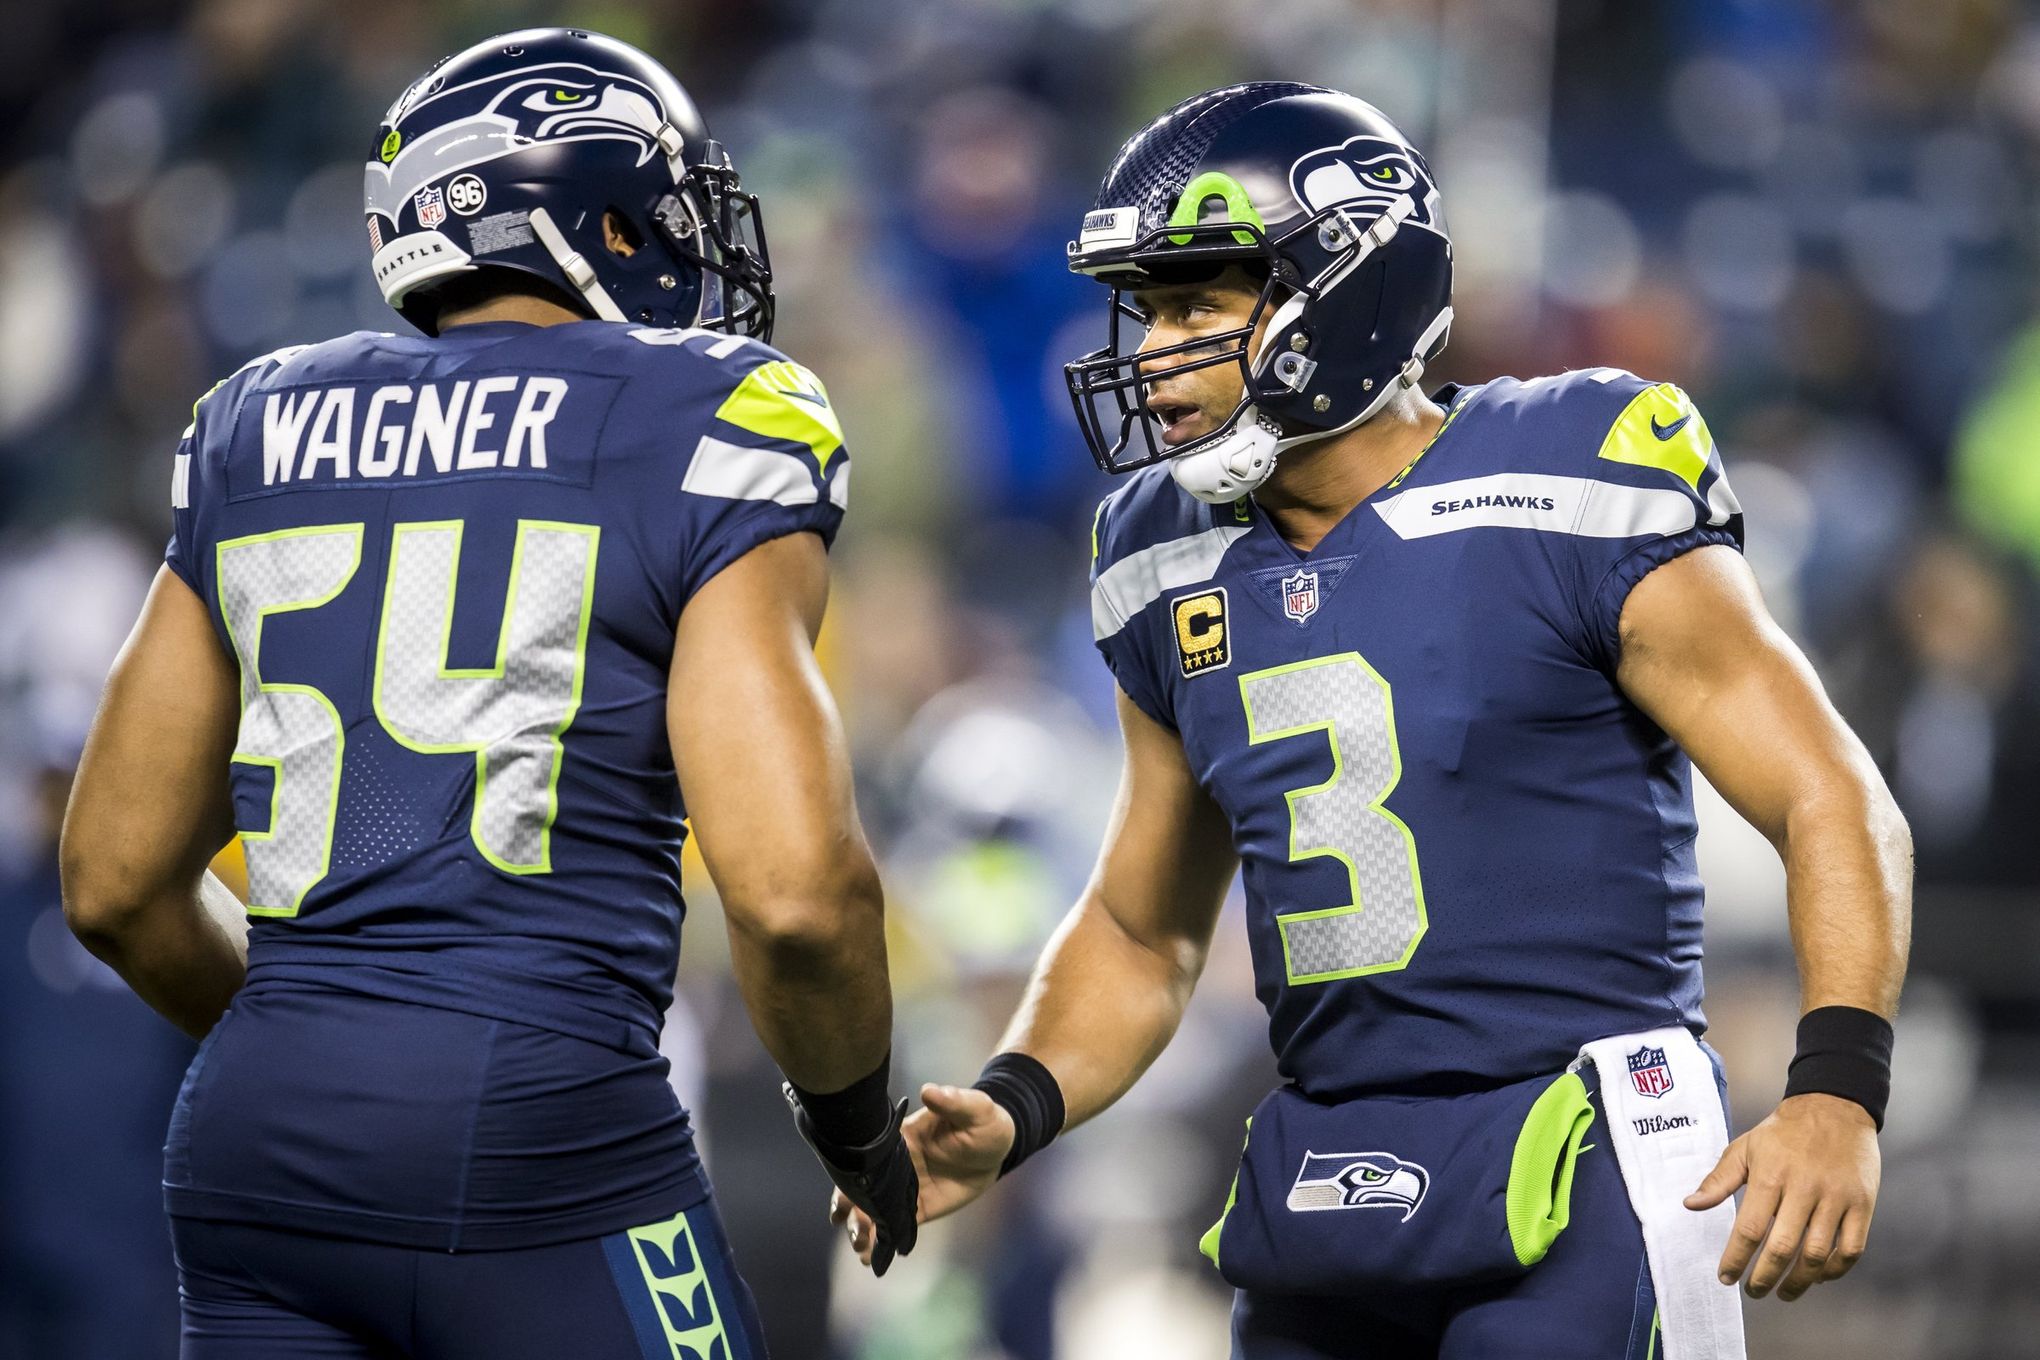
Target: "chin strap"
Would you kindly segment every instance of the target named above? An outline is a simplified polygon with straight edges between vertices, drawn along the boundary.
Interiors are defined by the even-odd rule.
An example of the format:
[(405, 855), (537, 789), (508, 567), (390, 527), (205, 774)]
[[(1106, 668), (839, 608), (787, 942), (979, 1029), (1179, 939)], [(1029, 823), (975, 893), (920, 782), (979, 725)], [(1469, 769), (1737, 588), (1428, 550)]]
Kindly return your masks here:
[(1169, 461), (1172, 478), (1187, 492), (1205, 503), (1224, 504), (1254, 491), (1273, 474), (1278, 450), (1286, 441), (1281, 440), (1279, 427), (1251, 405), (1241, 411), (1231, 432), (1205, 446)]
[(529, 214), (529, 224), (537, 238), (561, 269), (565, 277), (587, 302), (598, 319), (620, 322), (628, 320), (598, 280), (594, 270), (581, 255), (572, 248), (545, 208), (533, 208)]

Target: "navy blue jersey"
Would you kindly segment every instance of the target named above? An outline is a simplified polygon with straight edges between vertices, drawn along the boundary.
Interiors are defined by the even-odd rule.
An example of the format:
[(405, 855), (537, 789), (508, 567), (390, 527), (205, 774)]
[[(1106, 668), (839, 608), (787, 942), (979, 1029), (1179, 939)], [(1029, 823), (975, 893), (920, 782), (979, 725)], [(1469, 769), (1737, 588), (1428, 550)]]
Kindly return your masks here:
[[(764, 540), (807, 529), (832, 538), (847, 497), (847, 454), (825, 391), (809, 372), (753, 340), (588, 321), (549, 327), (494, 323), (453, 328), (437, 339), (362, 333), (269, 356), (243, 368), (201, 401), (176, 459), (169, 566), (206, 602), (240, 669), (243, 711), (231, 780), (250, 886), (249, 995), (279, 988), (392, 1002), (565, 1036), (634, 1061), (652, 1053), (677, 963), (683, 805), (665, 724), (675, 625), (691, 595), (724, 566)], [(562, 1221), (607, 1194), (600, 1173), (586, 1186), (548, 1184), (545, 1211)], [(308, 1168), (275, 1195), (331, 1205), (341, 1179)], [(514, 1221), (522, 1189), (506, 1184), (491, 1208)], [(379, 1212), (371, 1196), (349, 1196), (348, 1212)], [(250, 1187), (212, 1184), (210, 1205)]]
[(1143, 471), (1102, 505), (1095, 529), (1093, 631), (1120, 686), (1147, 715), (1179, 732), (1193, 775), (1228, 817), (1242, 862), (1257, 986), (1282, 1072), (1314, 1096), (1469, 1089), (1560, 1070), (1587, 1040), (1674, 1022), (1701, 1029), (1700, 892), (1687, 758), (1615, 685), (1619, 616), (1630, 587), (1655, 566), (1703, 544), (1740, 545), (1741, 518), (1703, 420), (1678, 388), (1603, 369), (1447, 391), (1448, 423), (1409, 469), (1351, 511), (1311, 553), (1294, 551), (1251, 501), (1208, 507), (1177, 489), (1164, 465)]

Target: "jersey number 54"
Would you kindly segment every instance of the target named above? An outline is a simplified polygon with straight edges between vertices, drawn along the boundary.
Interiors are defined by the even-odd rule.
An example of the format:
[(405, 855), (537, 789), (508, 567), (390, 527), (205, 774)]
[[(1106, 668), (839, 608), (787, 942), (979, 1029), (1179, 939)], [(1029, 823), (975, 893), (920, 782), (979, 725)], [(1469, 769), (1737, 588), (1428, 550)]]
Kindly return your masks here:
[[(450, 670), (446, 665), (463, 528), (461, 520), (395, 524), (376, 643), (373, 700), (377, 721), (397, 743), (420, 753), (472, 755), (477, 767), (470, 833), (480, 854), (499, 870), (512, 874), (550, 873), (550, 829), (555, 818), (563, 736), (580, 707), (600, 529), (596, 526), (523, 519), (519, 526), (494, 667)], [(240, 666), (243, 712), (234, 761), (273, 770), (269, 829), (241, 834), (247, 853), (251, 915), (293, 916), (329, 870), (344, 758), (345, 725), (330, 698), (309, 685), (264, 682), (259, 667), (264, 622), (271, 614), (320, 608), (340, 595), (359, 569), (365, 525), (357, 523), (293, 529), (224, 541), (217, 546), (216, 572), (222, 617)]]

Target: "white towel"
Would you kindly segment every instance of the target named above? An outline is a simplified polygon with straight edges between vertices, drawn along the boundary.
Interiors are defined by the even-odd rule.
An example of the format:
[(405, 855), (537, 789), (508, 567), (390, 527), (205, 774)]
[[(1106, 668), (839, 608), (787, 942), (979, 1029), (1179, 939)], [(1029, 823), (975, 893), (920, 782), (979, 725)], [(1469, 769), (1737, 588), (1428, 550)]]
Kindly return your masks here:
[(1595, 1066), (1611, 1141), (1642, 1232), (1659, 1308), (1663, 1360), (1746, 1360), (1738, 1289), (1720, 1283), (1716, 1273), (1736, 1216), (1733, 1198), (1703, 1213), (1684, 1208), (1683, 1201), (1715, 1166), (1727, 1144), (1726, 1121), (1711, 1062), (1689, 1030), (1675, 1026), (1587, 1043), (1574, 1066), (1589, 1061)]

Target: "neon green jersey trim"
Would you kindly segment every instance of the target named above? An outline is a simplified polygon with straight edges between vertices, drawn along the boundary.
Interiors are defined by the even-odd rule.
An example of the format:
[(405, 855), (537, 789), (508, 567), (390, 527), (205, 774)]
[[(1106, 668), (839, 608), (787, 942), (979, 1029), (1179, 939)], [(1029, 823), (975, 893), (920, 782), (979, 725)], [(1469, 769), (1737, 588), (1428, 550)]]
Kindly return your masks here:
[(715, 413), (717, 419), (764, 438), (806, 445), (825, 474), (829, 458), (844, 446), (841, 424), (820, 380), (808, 369), (788, 359), (763, 364), (744, 378)]
[(1581, 1077), (1569, 1072), (1552, 1082), (1533, 1104), (1521, 1128), (1513, 1152), (1505, 1200), (1507, 1224), (1512, 1245), (1520, 1265), (1527, 1267), (1540, 1262), (1569, 1222), (1570, 1197), (1580, 1145), (1593, 1122), (1594, 1112)]
[[(1214, 1267), (1219, 1267), (1219, 1250), (1223, 1227), (1236, 1203), (1238, 1190), (1239, 1172), (1237, 1168), (1219, 1219), (1200, 1237), (1198, 1250), (1211, 1261)], [(1246, 1122), (1247, 1136), (1243, 1141), (1242, 1162), (1244, 1162), (1246, 1142), (1250, 1140), (1253, 1119), (1249, 1117)]]
[[(663, 1222), (626, 1231), (646, 1288), (657, 1305), (655, 1311), (674, 1358), (727, 1354), (730, 1343), (720, 1311), (720, 1302), (710, 1284), (699, 1243), (695, 1241), (685, 1212)], [(666, 1263), (691, 1262), (693, 1268), (683, 1273), (663, 1274), (655, 1270), (646, 1249), (658, 1250)], [(688, 1328), (675, 1327), (674, 1317), (690, 1318), (697, 1303), (705, 1302), (707, 1318)]]
[(1605, 438), (1598, 455), (1606, 460), (1656, 468), (1681, 479), (1697, 494), (1699, 482), (1707, 467), (1713, 444), (1708, 427), (1689, 397), (1672, 383), (1659, 383), (1638, 394), (1622, 412)]
[[(1207, 171), (1191, 180), (1180, 196), (1168, 225), (1179, 227), (1199, 225), (1204, 200), (1214, 197), (1222, 198), (1227, 206), (1227, 222), (1249, 223), (1258, 230), (1265, 232), (1265, 224), (1243, 186), (1235, 179), (1221, 172)], [(1252, 245), (1256, 237), (1250, 232), (1236, 231), (1231, 234), (1239, 244)], [(1178, 246), (1188, 244), (1193, 237), (1185, 235), (1171, 235), (1170, 241)]]

